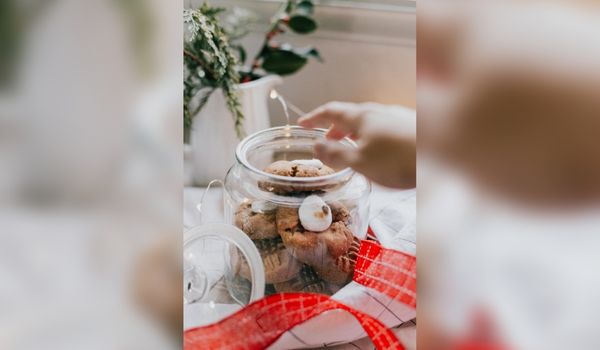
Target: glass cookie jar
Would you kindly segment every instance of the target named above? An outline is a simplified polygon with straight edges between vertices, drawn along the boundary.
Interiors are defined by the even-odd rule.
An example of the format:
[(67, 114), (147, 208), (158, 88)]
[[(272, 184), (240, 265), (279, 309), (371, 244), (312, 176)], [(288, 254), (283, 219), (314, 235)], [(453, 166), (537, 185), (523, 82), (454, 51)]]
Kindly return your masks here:
[[(372, 187), (368, 180), (350, 168), (334, 169), (314, 158), (313, 150), (316, 143), (325, 141), (326, 130), (285, 126), (267, 129), (249, 136), (240, 143), (236, 151), (236, 163), (229, 171), (225, 180), (225, 219), (248, 235), (260, 253), (264, 269), (265, 283), (265, 294), (284, 292), (307, 292), (332, 294), (351, 281), (361, 238), (366, 236), (368, 225), (369, 197)], [(231, 268), (242, 280), (249, 278), (249, 267), (242, 262)], [(342, 146), (353, 148), (357, 147), (355, 142), (347, 138), (339, 141)]]

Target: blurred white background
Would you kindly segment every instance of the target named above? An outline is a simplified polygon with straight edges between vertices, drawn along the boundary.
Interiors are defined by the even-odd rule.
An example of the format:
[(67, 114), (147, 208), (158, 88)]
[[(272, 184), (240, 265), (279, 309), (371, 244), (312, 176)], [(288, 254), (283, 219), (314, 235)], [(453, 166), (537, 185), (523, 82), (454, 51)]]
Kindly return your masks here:
[[(15, 62), (2, 61), (14, 74), (13, 81), (3, 81), (0, 93), (0, 167), (2, 171), (0, 184), (0, 348), (5, 349), (159, 349), (178, 345), (181, 337), (172, 337), (174, 316), (169, 320), (151, 307), (140, 307), (144, 298), (137, 295), (141, 276), (150, 271), (161, 271), (161, 266), (172, 267), (174, 283), (161, 289), (163, 301), (175, 295), (175, 314), (181, 302), (181, 284), (179, 274), (181, 235), (181, 173), (182, 169), (181, 90), (182, 4), (161, 1), (109, 0), (57, 0), (53, 1), (8, 1), (3, 4), (6, 16), (17, 21), (18, 25), (3, 28), (3, 38), (14, 38)], [(163, 250), (167, 252), (145, 261), (148, 249)], [(152, 284), (161, 284), (159, 273)]]

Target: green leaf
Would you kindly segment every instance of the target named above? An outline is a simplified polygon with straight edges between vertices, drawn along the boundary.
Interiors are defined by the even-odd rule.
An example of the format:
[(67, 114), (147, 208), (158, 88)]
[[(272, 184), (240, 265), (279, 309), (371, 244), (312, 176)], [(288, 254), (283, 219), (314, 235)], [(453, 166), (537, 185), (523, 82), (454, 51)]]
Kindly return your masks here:
[(291, 16), (287, 24), (294, 32), (301, 34), (307, 34), (312, 32), (317, 29), (317, 24), (315, 20), (311, 17), (303, 14), (298, 14)]
[(312, 14), (314, 10), (314, 3), (313, 5), (312, 1), (304, 0), (302, 1), (300, 1), (297, 5), (297, 9), (307, 14)]
[(262, 61), (262, 68), (269, 73), (274, 73), (280, 75), (288, 75), (294, 73), (303, 67), (307, 62), (307, 58), (289, 49), (278, 49), (272, 48), (265, 52), (263, 63)]
[(239, 45), (236, 45), (231, 47), (236, 50), (237, 50), (238, 54), (239, 61), (240, 65), (244, 66), (247, 56), (246, 52), (243, 46)]
[(316, 48), (311, 47), (307, 47), (305, 48), (299, 48), (294, 50), (296, 53), (304, 57), (309, 57), (311, 56), (315, 58), (320, 62), (323, 62), (323, 60)]
[(288, 0), (285, 6), (284, 11), (285, 13), (289, 13), (293, 10), (294, 6), (294, 0)]
[(208, 3), (204, 2), (200, 9), (203, 14), (207, 16), (209, 16), (215, 18), (215, 16), (221, 13), (226, 11), (226, 8), (220, 7), (211, 7)]

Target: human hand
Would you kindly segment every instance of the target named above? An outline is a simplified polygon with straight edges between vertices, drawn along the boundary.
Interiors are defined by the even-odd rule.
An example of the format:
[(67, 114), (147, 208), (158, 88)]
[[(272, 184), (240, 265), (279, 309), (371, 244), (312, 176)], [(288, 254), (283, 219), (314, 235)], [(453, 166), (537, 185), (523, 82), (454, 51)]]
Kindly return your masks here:
[(356, 104), (352, 103), (332, 102), (318, 108), (298, 120), (299, 125), (308, 128), (329, 128), (327, 138), (333, 140), (339, 140), (347, 136), (357, 140), (360, 147), (353, 149), (345, 147), (335, 142), (320, 143), (315, 146), (316, 156), (324, 162), (335, 167), (350, 167), (364, 175), (375, 182), (385, 186), (397, 188), (413, 188), (416, 184), (416, 116), (414, 110), (396, 106), (388, 106), (372, 103)]
[(599, 14), (580, 12), (564, 5), (535, 2), (481, 2), (467, 1), (449, 2), (428, 0), (421, 3), (418, 26), (418, 64), (419, 148), (463, 170), (487, 190), (527, 202), (562, 203), (600, 198), (600, 163), (594, 151), (600, 149), (600, 118), (598, 114), (600, 110), (600, 37), (594, 34), (600, 30)]

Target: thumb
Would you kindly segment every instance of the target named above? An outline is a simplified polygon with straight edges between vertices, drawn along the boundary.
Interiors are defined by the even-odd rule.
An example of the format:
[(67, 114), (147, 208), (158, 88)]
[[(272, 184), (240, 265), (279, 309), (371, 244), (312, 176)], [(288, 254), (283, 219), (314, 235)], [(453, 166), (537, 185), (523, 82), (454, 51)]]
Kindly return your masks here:
[(359, 158), (358, 150), (347, 147), (337, 142), (330, 142), (319, 143), (315, 145), (315, 154), (318, 159), (327, 164), (335, 168), (353, 167), (357, 162)]

